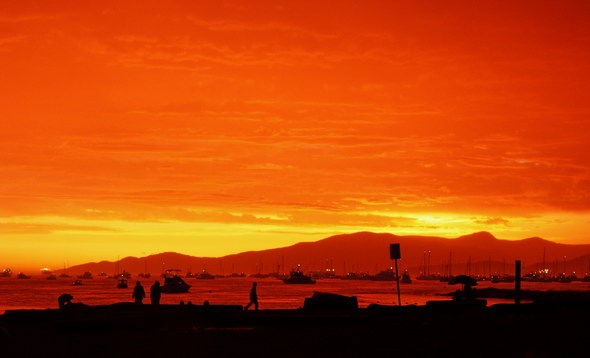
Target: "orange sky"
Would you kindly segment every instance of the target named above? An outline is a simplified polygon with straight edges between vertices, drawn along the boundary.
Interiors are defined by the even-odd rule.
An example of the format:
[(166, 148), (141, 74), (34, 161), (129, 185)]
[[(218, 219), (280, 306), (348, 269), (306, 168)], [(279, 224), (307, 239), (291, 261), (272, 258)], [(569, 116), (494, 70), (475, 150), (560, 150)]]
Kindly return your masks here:
[(169, 251), (212, 256), (320, 239), (333, 234), (365, 230), (403, 234), (425, 234), (452, 237), (484, 229), (509, 240), (535, 236), (566, 243), (589, 243), (590, 222), (590, 2), (584, 1), (155, 1), (44, 1), (0, 0), (0, 267), (61, 267), (64, 261), (74, 263)]

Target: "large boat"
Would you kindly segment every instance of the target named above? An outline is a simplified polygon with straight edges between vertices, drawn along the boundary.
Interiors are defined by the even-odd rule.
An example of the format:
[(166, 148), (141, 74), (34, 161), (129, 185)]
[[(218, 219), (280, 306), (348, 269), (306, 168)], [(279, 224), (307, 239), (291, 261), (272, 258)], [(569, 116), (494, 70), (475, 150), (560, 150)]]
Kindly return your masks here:
[(12, 272), (10, 268), (6, 268), (1, 272), (0, 273), (0, 277), (10, 277), (12, 276)]
[(160, 289), (162, 293), (184, 293), (188, 292), (191, 286), (186, 283), (179, 275), (181, 270), (174, 269), (170, 269), (165, 271), (164, 275), (164, 283)]
[(308, 276), (303, 273), (300, 268), (300, 266), (298, 263), (297, 270), (291, 271), (289, 277), (282, 280), (286, 284), (314, 284), (317, 282), (310, 277), (312, 276)]
[(18, 279), (31, 279), (31, 276), (29, 275), (23, 274), (25, 273), (20, 272), (16, 277)]
[(46, 279), (47, 280), (57, 280), (57, 276), (55, 274), (51, 274), (47, 276)]
[(369, 280), (376, 281), (393, 281), (395, 277), (394, 273), (392, 268), (391, 267), (386, 270), (378, 272), (376, 275), (370, 276)]

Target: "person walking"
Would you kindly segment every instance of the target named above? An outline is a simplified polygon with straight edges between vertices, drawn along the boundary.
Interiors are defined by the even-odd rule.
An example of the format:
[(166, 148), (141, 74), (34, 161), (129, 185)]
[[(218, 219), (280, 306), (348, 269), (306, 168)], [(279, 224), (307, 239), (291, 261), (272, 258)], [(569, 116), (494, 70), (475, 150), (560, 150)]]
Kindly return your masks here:
[(142, 286), (140, 281), (137, 281), (133, 291), (132, 298), (134, 298), (135, 302), (135, 304), (142, 304), (143, 297), (144, 299), (145, 297), (145, 291), (143, 286)]
[(255, 308), (256, 312), (257, 311), (259, 306), (258, 304), (257, 287), (257, 283), (255, 282), (253, 282), (252, 287), (250, 293), (250, 302), (246, 305), (244, 309), (247, 310), (248, 310), (251, 305), (254, 304)]
[(160, 301), (161, 292), (160, 285), (159, 281), (155, 281), (153, 285), (151, 286), (150, 290), (150, 294), (151, 304), (156, 306), (159, 305)]

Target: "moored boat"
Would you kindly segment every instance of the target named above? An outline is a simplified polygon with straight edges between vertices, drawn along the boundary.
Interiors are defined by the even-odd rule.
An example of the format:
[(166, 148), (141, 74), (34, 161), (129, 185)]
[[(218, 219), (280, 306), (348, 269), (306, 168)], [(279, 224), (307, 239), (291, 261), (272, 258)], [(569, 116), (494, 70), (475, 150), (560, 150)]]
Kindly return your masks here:
[(205, 270), (202, 271), (202, 272), (194, 276), (194, 278), (199, 279), (215, 279), (215, 276), (214, 276)]
[(412, 282), (412, 280), (408, 271), (406, 270), (405, 270), (402, 275), (400, 281), (400, 283), (405, 284), (411, 284)]
[(290, 276), (287, 278), (283, 279), (284, 284), (314, 284), (317, 282), (311, 278), (311, 276), (306, 275), (301, 271), (299, 263), (296, 270), (290, 272)]
[(128, 288), (128, 281), (124, 276), (120, 277), (116, 287), (124, 289), (124, 288)]
[(181, 270), (174, 269), (170, 269), (165, 271), (164, 275), (164, 283), (160, 289), (162, 293), (184, 293), (188, 292), (191, 286), (186, 283), (180, 276), (179, 274)]
[(370, 276), (369, 280), (376, 281), (393, 281), (395, 278), (395, 276), (392, 268), (391, 267), (383, 271), (378, 272), (376, 275)]
[(85, 272), (81, 275), (78, 276), (79, 279), (93, 279), (92, 273), (87, 271), (88, 272)]

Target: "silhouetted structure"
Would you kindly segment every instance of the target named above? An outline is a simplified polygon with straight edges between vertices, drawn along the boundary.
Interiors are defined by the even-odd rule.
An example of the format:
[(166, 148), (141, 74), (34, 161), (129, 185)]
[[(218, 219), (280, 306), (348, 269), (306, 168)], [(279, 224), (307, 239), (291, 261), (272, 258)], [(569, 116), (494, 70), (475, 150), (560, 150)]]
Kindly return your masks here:
[(153, 285), (151, 286), (150, 291), (150, 296), (151, 304), (154, 305), (159, 305), (160, 301), (161, 293), (160, 283), (159, 281), (155, 281)]
[(140, 281), (137, 281), (133, 291), (132, 298), (134, 298), (136, 304), (142, 304), (143, 297), (144, 299), (145, 297), (145, 291)]
[(60, 309), (62, 309), (66, 307), (67, 305), (71, 304), (71, 300), (73, 299), (73, 296), (69, 294), (63, 294), (58, 297), (58, 304)]
[(259, 306), (258, 303), (258, 299), (256, 287), (257, 287), (257, 283), (255, 281), (252, 285), (252, 287), (250, 293), (250, 302), (246, 305), (244, 309), (247, 310), (248, 310), (251, 305), (254, 304), (255, 308), (256, 312), (257, 311)]
[(359, 307), (357, 297), (355, 296), (346, 296), (332, 293), (314, 292), (312, 296), (304, 300), (304, 310), (325, 311), (358, 311)]

